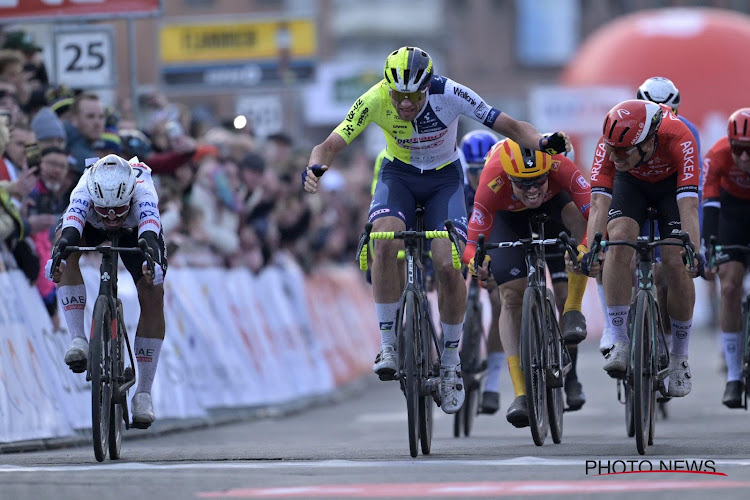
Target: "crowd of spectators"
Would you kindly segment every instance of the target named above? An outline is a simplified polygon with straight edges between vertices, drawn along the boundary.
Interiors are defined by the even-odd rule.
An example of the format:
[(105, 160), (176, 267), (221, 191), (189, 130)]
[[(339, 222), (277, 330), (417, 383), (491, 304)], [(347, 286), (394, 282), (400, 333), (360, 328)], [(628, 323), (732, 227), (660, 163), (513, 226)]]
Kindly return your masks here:
[(331, 171), (323, 178), (320, 196), (303, 195), (299, 175), (308, 161), (309, 151), (287, 134), (278, 133), (262, 138), (255, 136), (251, 123), (237, 130), (230, 119), (194, 119), (188, 106), (168, 100), (164, 93), (156, 90), (140, 96), (138, 120), (125, 106), (106, 106), (100, 96), (89, 90), (70, 89), (50, 82), (40, 55), (41, 50), (25, 32), (0, 33), (0, 235), (31, 282), (36, 284), (56, 324), (55, 286), (43, 276), (44, 264), (49, 257), (59, 218), (69, 202), (69, 196), (87, 165), (87, 159), (113, 153), (128, 159), (135, 156), (151, 167), (157, 190), (170, 267), (189, 266), (242, 266), (256, 273), (272, 263), (279, 248), (294, 256), (306, 271), (324, 262), (353, 262), (356, 242), (367, 214), (372, 163), (364, 154), (347, 158), (348, 168)]

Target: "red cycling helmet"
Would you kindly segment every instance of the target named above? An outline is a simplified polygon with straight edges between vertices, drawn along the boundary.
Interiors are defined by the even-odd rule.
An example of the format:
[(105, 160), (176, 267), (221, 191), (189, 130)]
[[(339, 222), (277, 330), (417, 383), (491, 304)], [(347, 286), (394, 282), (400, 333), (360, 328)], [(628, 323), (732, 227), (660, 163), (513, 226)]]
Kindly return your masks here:
[(732, 142), (733, 140), (740, 141), (750, 141), (750, 108), (741, 108), (732, 113), (729, 119), (728, 126), (728, 137)]
[(607, 114), (603, 127), (604, 142), (611, 147), (631, 147), (641, 143), (658, 129), (663, 116), (663, 108), (658, 104), (647, 101), (634, 99), (625, 101), (613, 107)]

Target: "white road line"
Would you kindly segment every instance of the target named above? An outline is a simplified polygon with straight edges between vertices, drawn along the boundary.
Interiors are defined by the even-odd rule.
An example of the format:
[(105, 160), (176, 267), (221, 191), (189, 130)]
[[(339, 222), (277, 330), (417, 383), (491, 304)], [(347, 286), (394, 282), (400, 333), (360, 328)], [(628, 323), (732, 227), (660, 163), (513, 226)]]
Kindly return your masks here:
[[(526, 466), (530, 465), (553, 466), (573, 466), (580, 467), (585, 465), (586, 459), (522, 457), (510, 459), (488, 460), (446, 460), (442, 459), (412, 460), (374, 460), (366, 461), (344, 460), (296, 461), (281, 460), (250, 462), (199, 462), (177, 463), (143, 463), (139, 462), (93, 465), (29, 466), (0, 464), (0, 474), (31, 472), (68, 472), (126, 470), (132, 471), (210, 469), (283, 469), (292, 467), (303, 468), (355, 468), (420, 467), (443, 466), (455, 467), (460, 465), (493, 467), (504, 466)], [(750, 467), (750, 459), (714, 459), (717, 470), (721, 471), (722, 467)], [(694, 459), (684, 459), (689, 461)]]

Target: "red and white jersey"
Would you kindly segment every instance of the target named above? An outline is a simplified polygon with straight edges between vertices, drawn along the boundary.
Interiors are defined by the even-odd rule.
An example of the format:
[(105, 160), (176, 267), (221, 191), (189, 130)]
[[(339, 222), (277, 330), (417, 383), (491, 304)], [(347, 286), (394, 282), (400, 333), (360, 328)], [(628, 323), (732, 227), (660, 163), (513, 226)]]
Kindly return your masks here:
[(720, 207), (720, 195), (722, 189), (732, 196), (741, 200), (750, 200), (750, 173), (743, 171), (736, 166), (732, 155), (728, 137), (723, 137), (716, 142), (706, 155), (703, 162), (704, 172), (703, 198), (704, 206), (711, 206)]
[[(656, 151), (650, 159), (627, 173), (646, 182), (653, 183), (663, 180), (677, 173), (677, 199), (684, 197), (697, 197), (700, 174), (700, 166), (698, 162), (698, 150), (695, 139), (689, 128), (674, 114), (668, 106), (661, 105), (664, 115), (656, 135), (657, 136)], [(616, 171), (614, 165), (609, 159), (602, 135), (595, 149), (594, 160), (591, 170), (591, 193), (600, 193), (611, 196)]]
[[(129, 161), (136, 173), (137, 179), (130, 210), (122, 227), (127, 228), (138, 227), (138, 236), (147, 231), (153, 231), (158, 235), (161, 231), (161, 225), (158, 204), (158, 196), (151, 175), (151, 169), (145, 164), (135, 158)], [(87, 181), (92, 169), (87, 167), (71, 194), (70, 203), (63, 215), (62, 228), (75, 227), (81, 235), (86, 222), (98, 229), (106, 231), (107, 227), (102, 223), (94, 210), (94, 205), (87, 188)]]
[[(500, 141), (490, 152), (485, 164), (474, 199), (474, 207), (468, 227), (467, 245), (462, 259), (468, 263), (476, 252), (476, 242), (479, 234), (490, 235), (493, 229), (497, 212), (508, 211), (522, 211), (528, 208), (514, 195), (510, 181), (499, 160)], [(590, 186), (575, 164), (563, 155), (553, 155), (552, 167), (549, 172), (548, 189), (543, 200), (543, 204), (564, 190), (568, 193), (584, 217), (588, 219), (590, 204)]]

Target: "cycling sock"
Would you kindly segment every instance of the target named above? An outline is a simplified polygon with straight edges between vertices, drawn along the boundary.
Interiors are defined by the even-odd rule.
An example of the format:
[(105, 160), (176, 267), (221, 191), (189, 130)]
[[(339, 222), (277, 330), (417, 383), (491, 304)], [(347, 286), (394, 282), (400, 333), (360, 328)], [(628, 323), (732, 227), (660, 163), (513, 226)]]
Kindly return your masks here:
[(680, 321), (670, 317), (672, 336), (672, 344), (670, 352), (673, 354), (688, 356), (689, 340), (692, 322), (692, 318), (685, 321)]
[(492, 352), (488, 353), (487, 362), (488, 370), (484, 388), (484, 392), (499, 392), (500, 380), (502, 369), (506, 362), (506, 355), (504, 351)]
[(508, 356), (507, 360), (511, 379), (513, 385), (515, 397), (526, 395), (524, 375), (520, 366), (520, 359), (518, 355), (514, 356)]
[(726, 332), (722, 331), (721, 335), (724, 355), (727, 366), (727, 382), (736, 381), (741, 380), (742, 368), (742, 351), (740, 348), (740, 332)]
[(395, 348), (396, 344), (396, 338), (394, 326), (399, 305), (399, 301), (394, 303), (375, 303), (376, 315), (378, 320), (381, 337), (381, 348), (386, 345), (391, 346)]
[(463, 327), (463, 322), (455, 325), (451, 325), (441, 322), (444, 340), (444, 350), (441, 357), (441, 366), (457, 366), (460, 362), (458, 348)]
[(578, 349), (576, 345), (575, 348), (569, 348), (573, 346), (569, 346), (568, 350), (571, 358), (571, 370), (566, 374), (565, 382), (572, 382), (578, 380), (577, 373), (577, 359)]
[(84, 284), (72, 285), (60, 286), (58, 289), (58, 297), (71, 338), (81, 338), (86, 339), (84, 328), (84, 312), (86, 301), (86, 289)]
[(581, 311), (582, 300), (588, 280), (588, 276), (575, 272), (568, 272), (568, 295), (565, 304), (563, 314), (571, 310)]
[(602, 308), (602, 310), (605, 314), (606, 316), (607, 311), (607, 307), (606, 303), (605, 292), (604, 287), (602, 283), (597, 283), (598, 297), (599, 295), (600, 304)]
[(607, 323), (610, 329), (612, 342), (628, 342), (629, 340), (627, 332), (627, 320), (629, 309), (628, 304), (623, 306), (607, 306)]
[(134, 349), (138, 367), (138, 385), (136, 390), (136, 394), (142, 392), (150, 393), (157, 367), (158, 361), (163, 339), (150, 338), (146, 338), (136, 335), (133, 348)]

